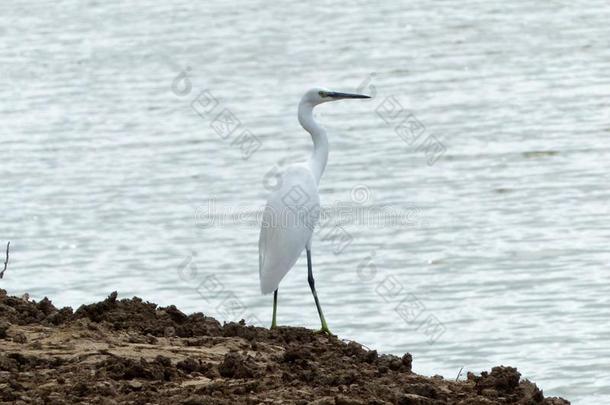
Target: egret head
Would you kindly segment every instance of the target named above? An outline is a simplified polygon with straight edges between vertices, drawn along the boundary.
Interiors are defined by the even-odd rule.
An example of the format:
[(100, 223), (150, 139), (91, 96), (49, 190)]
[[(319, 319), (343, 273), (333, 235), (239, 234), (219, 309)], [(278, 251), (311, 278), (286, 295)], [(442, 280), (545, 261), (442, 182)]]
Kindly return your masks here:
[(312, 88), (305, 93), (301, 100), (302, 103), (306, 102), (313, 106), (327, 102), (345, 99), (366, 99), (370, 98), (370, 96), (348, 93), (336, 92), (332, 91), (322, 88)]

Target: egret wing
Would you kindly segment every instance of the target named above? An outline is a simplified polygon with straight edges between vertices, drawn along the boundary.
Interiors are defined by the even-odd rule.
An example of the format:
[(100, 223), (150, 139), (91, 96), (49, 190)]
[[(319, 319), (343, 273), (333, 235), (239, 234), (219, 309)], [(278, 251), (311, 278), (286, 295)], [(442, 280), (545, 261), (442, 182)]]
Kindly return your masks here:
[(263, 294), (273, 292), (278, 286), (280, 282), (297, 261), (306, 245), (311, 238), (315, 225), (318, 221), (320, 208), (317, 184), (311, 171), (307, 166), (296, 165), (290, 167), (282, 174), (279, 188), (270, 194), (263, 214), (261, 231), (259, 241), (259, 270), (261, 290)]

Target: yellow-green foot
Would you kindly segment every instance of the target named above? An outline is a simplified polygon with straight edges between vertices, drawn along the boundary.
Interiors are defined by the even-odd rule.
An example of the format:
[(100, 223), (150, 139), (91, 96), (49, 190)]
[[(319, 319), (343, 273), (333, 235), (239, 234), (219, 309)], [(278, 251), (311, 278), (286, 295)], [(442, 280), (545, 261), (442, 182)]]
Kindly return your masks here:
[(329, 329), (327, 325), (322, 325), (321, 329), (315, 332), (318, 333), (322, 333), (330, 336), (334, 336), (330, 330)]

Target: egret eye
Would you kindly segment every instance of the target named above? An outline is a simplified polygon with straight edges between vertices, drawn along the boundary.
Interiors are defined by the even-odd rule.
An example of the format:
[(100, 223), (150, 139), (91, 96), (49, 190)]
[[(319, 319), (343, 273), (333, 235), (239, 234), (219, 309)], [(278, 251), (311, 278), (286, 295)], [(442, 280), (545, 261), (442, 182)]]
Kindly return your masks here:
[(323, 91), (319, 91), (319, 95), (322, 97), (327, 97), (327, 93)]

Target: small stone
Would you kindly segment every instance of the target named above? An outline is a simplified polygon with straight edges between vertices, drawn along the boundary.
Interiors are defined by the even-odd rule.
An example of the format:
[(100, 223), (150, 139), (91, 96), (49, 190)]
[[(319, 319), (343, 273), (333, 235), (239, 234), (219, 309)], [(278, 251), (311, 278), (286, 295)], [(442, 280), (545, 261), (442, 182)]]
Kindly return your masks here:
[(368, 363), (373, 363), (378, 357), (378, 353), (376, 350), (372, 350), (368, 352), (367, 352), (365, 356), (365, 361)]
[(10, 324), (6, 322), (0, 322), (0, 339), (5, 339), (7, 336), (7, 332), (10, 326)]
[(398, 405), (427, 405), (431, 403), (431, 400), (425, 397), (414, 394), (404, 394), (398, 401)]
[(208, 403), (204, 397), (198, 396), (191, 396), (186, 399), (180, 402), (183, 405), (204, 405), (208, 404)]
[(352, 399), (345, 396), (340, 395), (335, 397), (335, 405), (364, 405), (364, 402), (361, 401), (356, 399)]
[(142, 383), (138, 381), (133, 380), (128, 382), (128, 386), (134, 390), (141, 390), (143, 386), (143, 384)]
[(23, 344), (27, 342), (27, 338), (25, 334), (21, 332), (17, 332), (13, 337), (12, 340), (17, 343)]
[(402, 356), (401, 363), (405, 370), (411, 372), (412, 368), (412, 356), (410, 353), (406, 353)]

